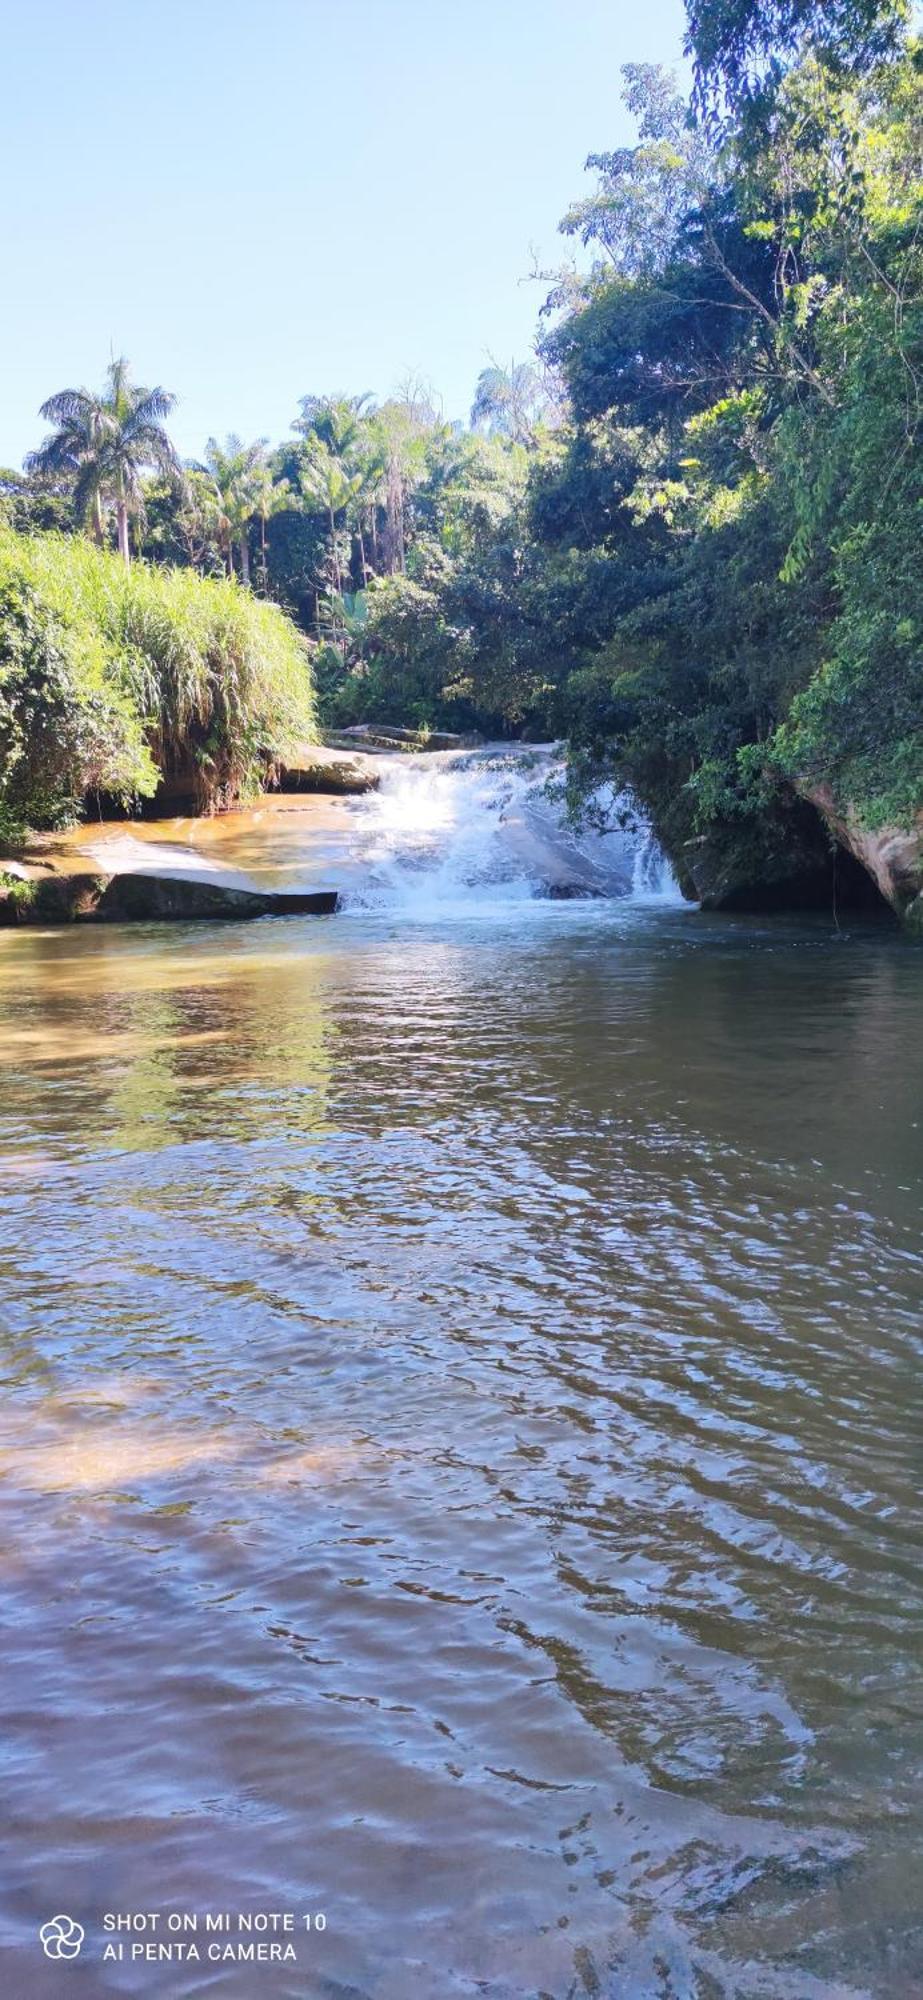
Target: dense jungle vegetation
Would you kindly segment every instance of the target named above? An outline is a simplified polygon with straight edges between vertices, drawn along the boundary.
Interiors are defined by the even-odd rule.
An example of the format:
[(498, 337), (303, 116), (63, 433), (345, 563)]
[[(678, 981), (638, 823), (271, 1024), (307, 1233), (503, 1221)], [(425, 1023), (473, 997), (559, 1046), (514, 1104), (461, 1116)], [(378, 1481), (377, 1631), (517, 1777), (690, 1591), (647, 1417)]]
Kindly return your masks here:
[(821, 794), (872, 826), (910, 823), (923, 805), (923, 601), (919, 443), (923, 373), (923, 56), (900, 7), (869, 0), (694, 0), (688, 13), (696, 82), (688, 103), (663, 69), (633, 65), (624, 75), (638, 143), (588, 158), (592, 183), (560, 225), (584, 254), (546, 277), (535, 360), (483, 371), (467, 428), (445, 423), (425, 388), (412, 384), (378, 407), (363, 395), (305, 396), (286, 442), (209, 440), (199, 464), (180, 466), (168, 440), (169, 394), (137, 388), (116, 362), (102, 395), (64, 390), (42, 409), (51, 430), (22, 473), (0, 478), (6, 528), (0, 548), (0, 812), (44, 824), (62, 818), (89, 785), (125, 795), (151, 790), (154, 764), (195, 755), (204, 800), (235, 797), (312, 722), (312, 688), (327, 726), (373, 719), (569, 739), (574, 806), (605, 776), (635, 788), (675, 856), (694, 838), (747, 843), (758, 868), (806, 837), (801, 795)]

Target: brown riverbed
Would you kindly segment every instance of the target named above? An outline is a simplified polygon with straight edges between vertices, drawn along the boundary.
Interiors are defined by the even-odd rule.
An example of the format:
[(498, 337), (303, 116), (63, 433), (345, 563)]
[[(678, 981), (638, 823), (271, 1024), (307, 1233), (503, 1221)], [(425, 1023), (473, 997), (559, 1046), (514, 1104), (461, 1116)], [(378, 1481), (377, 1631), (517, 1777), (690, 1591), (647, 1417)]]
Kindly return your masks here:
[(43, 861), (61, 872), (79, 873), (92, 866), (108, 873), (141, 871), (204, 873), (242, 884), (256, 882), (265, 887), (280, 888), (316, 878), (346, 860), (358, 802), (348, 797), (265, 793), (250, 807), (212, 816), (174, 816), (161, 819), (85, 822), (62, 834), (41, 837), (28, 852), (29, 872), (39, 872)]

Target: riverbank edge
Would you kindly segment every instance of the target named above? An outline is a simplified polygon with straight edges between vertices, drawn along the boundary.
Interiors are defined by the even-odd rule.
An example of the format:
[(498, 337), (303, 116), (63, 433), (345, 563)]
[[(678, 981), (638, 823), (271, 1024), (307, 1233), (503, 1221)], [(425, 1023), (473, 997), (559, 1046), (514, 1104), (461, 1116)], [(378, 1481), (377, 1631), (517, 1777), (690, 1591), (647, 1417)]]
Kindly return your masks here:
[(41, 877), (5, 876), (0, 869), (0, 929), (27, 926), (58, 927), (73, 924), (121, 924), (143, 922), (244, 921), (270, 916), (333, 915), (340, 905), (336, 889), (298, 892), (240, 888), (212, 880), (148, 873), (49, 873)]

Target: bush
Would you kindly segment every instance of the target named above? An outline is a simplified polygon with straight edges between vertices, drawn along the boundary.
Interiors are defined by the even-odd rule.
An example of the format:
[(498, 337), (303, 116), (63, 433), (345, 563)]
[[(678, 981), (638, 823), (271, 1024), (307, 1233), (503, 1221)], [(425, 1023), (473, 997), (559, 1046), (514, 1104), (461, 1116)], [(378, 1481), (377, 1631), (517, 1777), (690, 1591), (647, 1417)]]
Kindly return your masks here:
[(185, 774), (203, 810), (227, 804), (258, 789), (269, 768), (315, 735), (310, 647), (277, 607), (256, 599), (234, 582), (201, 578), (191, 571), (135, 565), (129, 572), (117, 557), (78, 539), (55, 534), (27, 537), (0, 529), (0, 832), (20, 824), (54, 828), (75, 817), (86, 791), (101, 790), (127, 801), (154, 793), (160, 774)]
[(119, 684), (104, 637), (75, 607), (55, 606), (29, 580), (13, 537), (0, 536), (0, 835), (9, 841), (27, 825), (56, 829), (76, 817), (83, 794), (92, 787), (123, 797), (154, 792), (157, 775), (137, 712), (125, 687)]

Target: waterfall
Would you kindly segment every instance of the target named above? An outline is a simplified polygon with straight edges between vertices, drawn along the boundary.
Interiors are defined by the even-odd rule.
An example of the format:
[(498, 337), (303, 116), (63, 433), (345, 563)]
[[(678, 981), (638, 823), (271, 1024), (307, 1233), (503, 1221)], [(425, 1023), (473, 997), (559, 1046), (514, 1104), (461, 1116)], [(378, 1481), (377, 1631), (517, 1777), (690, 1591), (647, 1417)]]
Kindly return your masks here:
[(610, 821), (608, 831), (569, 828), (561, 805), (549, 789), (563, 769), (559, 746), (489, 746), (481, 750), (382, 757), (380, 790), (370, 794), (356, 810), (352, 827), (353, 860), (360, 864), (362, 879), (348, 899), (354, 907), (401, 908), (421, 915), (442, 913), (454, 906), (590, 897), (679, 904), (682, 900), (674, 877), (650, 827), (628, 798), (603, 790), (594, 801)]
[(677, 904), (683, 901), (674, 873), (650, 826), (639, 826), (639, 835), (634, 854), (631, 888), (632, 902), (647, 904)]

